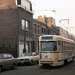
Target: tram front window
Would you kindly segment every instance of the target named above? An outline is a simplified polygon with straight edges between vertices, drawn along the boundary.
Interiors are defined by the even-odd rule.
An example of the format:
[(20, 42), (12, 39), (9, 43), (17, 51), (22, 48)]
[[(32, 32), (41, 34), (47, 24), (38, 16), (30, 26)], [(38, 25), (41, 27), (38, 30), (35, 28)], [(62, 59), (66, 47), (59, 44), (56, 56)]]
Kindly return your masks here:
[(56, 51), (57, 50), (57, 46), (55, 41), (50, 41), (48, 42), (44, 41), (46, 42), (41, 42), (41, 51)]

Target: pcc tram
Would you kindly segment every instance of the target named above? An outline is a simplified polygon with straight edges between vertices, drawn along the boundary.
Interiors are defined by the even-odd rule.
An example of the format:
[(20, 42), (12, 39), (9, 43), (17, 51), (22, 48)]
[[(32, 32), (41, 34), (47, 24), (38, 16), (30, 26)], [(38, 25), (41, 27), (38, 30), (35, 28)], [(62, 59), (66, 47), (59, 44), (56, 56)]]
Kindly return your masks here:
[(75, 57), (74, 53), (75, 49), (75, 42), (72, 40), (61, 36), (53, 35), (43, 35), (39, 37), (39, 52), (40, 56), (39, 65), (48, 64), (52, 66), (56, 66), (66, 64), (71, 61), (74, 60), (74, 55)]

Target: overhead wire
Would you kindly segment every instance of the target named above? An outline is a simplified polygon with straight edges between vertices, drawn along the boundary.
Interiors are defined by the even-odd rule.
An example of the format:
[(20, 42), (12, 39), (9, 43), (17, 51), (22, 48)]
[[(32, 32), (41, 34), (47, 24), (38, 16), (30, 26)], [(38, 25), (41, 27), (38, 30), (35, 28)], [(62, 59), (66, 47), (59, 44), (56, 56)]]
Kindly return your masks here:
[[(54, 12), (60, 17), (56, 12), (55, 10), (48, 10), (38, 5), (33, 2), (33, 4), (37, 5), (39, 7), (43, 8), (45, 10), (32, 10), (35, 11), (53, 11)], [(52, 9), (42, 0), (40, 0), (50, 9)], [(68, 28), (71, 28), (73, 27), (70, 27), (70, 24)], [(65, 27), (67, 28), (66, 25)], [(65, 25), (64, 23), (63, 25)]]
[[(48, 11), (48, 10), (38, 5), (33, 2), (31, 2), (39, 7), (43, 8), (44, 10), (42, 11)], [(32, 10), (35, 11), (41, 11), (39, 10)]]
[[(47, 4), (42, 0), (40, 1), (42, 2), (50, 9), (52, 9), (47, 5), (49, 4)], [(56, 11), (55, 10), (49, 10), (51, 11), (56, 13)]]
[[(51, 9), (43, 0), (41, 0), (47, 7)], [(65, 26), (67, 29), (68, 27), (70, 32), (71, 31), (70, 28), (71, 28), (69, 24), (69, 27)], [(58, 13), (57, 15), (59, 16)], [(65, 24), (64, 23), (64, 25), (65, 25)]]

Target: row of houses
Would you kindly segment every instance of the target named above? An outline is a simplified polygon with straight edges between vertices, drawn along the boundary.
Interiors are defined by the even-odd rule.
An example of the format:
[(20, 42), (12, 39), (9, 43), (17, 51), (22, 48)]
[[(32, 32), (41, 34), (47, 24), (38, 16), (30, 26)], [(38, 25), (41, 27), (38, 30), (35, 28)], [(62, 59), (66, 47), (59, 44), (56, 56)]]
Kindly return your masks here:
[[(26, 39), (25, 43), (26, 47), (26, 52), (38, 52), (39, 50), (39, 36), (42, 35), (46, 34), (51, 35), (61, 35), (65, 37), (67, 37), (73, 39), (75, 39), (71, 36), (69, 36), (67, 31), (65, 29), (65, 31), (61, 28), (56, 26), (55, 19), (52, 17), (46, 17), (45, 14), (42, 18), (42, 16), (38, 16), (38, 18), (34, 19), (33, 18), (33, 14), (34, 14), (32, 10), (32, 4), (30, 0), (7, 0), (9, 1), (5, 0), (1, 0), (0, 3), (0, 53), (11, 53), (14, 57), (18, 57), (19, 56), (23, 53), (24, 45), (24, 33), (25, 35), (25, 39)], [(26, 27), (25, 25), (26, 23)]]

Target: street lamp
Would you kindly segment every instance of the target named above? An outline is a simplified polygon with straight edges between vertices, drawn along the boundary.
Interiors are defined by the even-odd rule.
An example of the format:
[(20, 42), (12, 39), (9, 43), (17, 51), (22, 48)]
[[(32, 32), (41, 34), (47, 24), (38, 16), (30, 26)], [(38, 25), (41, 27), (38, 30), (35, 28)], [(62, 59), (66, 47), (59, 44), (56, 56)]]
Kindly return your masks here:
[(25, 16), (24, 27), (24, 46), (23, 53), (26, 53), (26, 5), (25, 8)]

